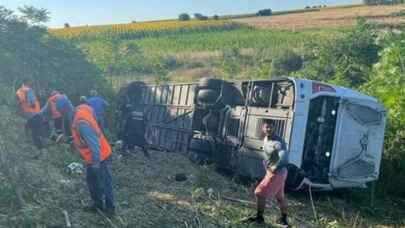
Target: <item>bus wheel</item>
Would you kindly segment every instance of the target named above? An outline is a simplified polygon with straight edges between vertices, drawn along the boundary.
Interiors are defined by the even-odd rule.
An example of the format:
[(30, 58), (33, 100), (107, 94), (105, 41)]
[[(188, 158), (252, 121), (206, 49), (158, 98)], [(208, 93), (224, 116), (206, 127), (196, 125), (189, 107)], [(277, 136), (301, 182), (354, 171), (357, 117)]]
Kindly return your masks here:
[(215, 90), (209, 89), (200, 89), (198, 92), (197, 98), (199, 103), (202, 103), (213, 104), (218, 100), (219, 94)]
[(191, 139), (188, 151), (190, 160), (194, 163), (201, 165), (208, 164), (212, 163), (211, 153), (212, 155), (211, 147), (209, 142), (205, 140), (198, 139), (192, 138), (194, 139)]

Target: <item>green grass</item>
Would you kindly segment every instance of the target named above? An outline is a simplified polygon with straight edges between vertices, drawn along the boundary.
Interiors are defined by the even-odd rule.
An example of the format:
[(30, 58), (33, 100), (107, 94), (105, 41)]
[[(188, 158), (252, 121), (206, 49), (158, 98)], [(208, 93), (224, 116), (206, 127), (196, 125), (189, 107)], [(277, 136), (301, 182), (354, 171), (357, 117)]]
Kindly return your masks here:
[(203, 33), (193, 33), (182, 36), (172, 35), (129, 41), (137, 44), (146, 51), (172, 52), (197, 51), (211, 51), (229, 49), (234, 48), (239, 49), (243, 48), (266, 49), (281, 49), (299, 47), (309, 40), (319, 40), (331, 38), (341, 33), (342, 30), (333, 29), (323, 30), (305, 30), (296, 32), (280, 30), (260, 30), (245, 28), (228, 31), (219, 31)]
[[(242, 74), (252, 68), (259, 69), (255, 64), (265, 61), (270, 62), (272, 58), (287, 49), (301, 51), (307, 42), (321, 42), (328, 39), (333, 39), (344, 35), (348, 28), (316, 29), (305, 29), (297, 31), (281, 30), (260, 30), (252, 28), (242, 27), (229, 30), (217, 30), (188, 32), (182, 35), (174, 34), (162, 34), (158, 36), (135, 39), (116, 39), (112, 40), (100, 37), (89, 40), (73, 41), (86, 52), (88, 60), (98, 66), (101, 71), (109, 77), (118, 75), (122, 75), (126, 78), (137, 78), (147, 75), (157, 76), (165, 75), (178, 69), (202, 67), (215, 68), (220, 72), (233, 71), (226, 74), (232, 74), (237, 70)], [(116, 80), (110, 80), (116, 86)]]

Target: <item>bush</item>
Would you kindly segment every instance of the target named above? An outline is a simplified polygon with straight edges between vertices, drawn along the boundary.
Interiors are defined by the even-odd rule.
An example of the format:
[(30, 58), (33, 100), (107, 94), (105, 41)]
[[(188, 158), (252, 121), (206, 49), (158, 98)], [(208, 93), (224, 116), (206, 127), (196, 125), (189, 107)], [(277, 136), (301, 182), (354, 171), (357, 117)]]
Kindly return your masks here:
[(215, 20), (219, 20), (219, 16), (218, 15), (214, 15), (213, 18)]
[(280, 76), (285, 75), (290, 75), (290, 73), (297, 71), (301, 69), (303, 65), (303, 61), (301, 57), (301, 56), (294, 52), (289, 50), (287, 50), (273, 60), (272, 65), (272, 75)]
[(405, 81), (405, 60), (401, 57), (405, 55), (405, 44), (399, 40), (395, 41), (381, 52), (381, 59), (379, 63), (374, 66), (369, 82), (362, 86), (362, 90), (374, 96), (378, 97), (380, 101), (384, 103), (385, 107), (389, 110), (388, 115), (388, 122), (386, 130), (385, 146), (384, 150), (381, 174), (379, 186), (380, 192), (394, 194), (400, 196), (405, 196), (405, 170), (400, 167), (405, 167), (405, 91), (403, 88)]
[(195, 19), (200, 20), (208, 20), (208, 17), (199, 13), (195, 13), (194, 16)]
[(190, 15), (186, 13), (183, 13), (179, 15), (179, 20), (182, 21), (187, 21), (191, 19)]
[(258, 16), (271, 16), (272, 14), (272, 10), (270, 9), (261, 9), (263, 10), (259, 10), (256, 14)]
[(69, 23), (65, 23), (64, 26), (64, 28), (70, 28), (70, 24)]

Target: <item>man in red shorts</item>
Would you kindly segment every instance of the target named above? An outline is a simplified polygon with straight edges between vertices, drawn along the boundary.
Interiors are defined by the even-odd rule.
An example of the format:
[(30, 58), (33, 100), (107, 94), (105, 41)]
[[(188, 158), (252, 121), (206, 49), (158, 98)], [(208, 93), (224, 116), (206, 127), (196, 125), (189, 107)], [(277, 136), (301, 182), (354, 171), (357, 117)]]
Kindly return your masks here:
[(274, 126), (269, 122), (263, 123), (262, 129), (265, 137), (263, 146), (266, 156), (266, 160), (263, 162), (266, 170), (266, 175), (256, 188), (255, 193), (257, 200), (257, 214), (245, 220), (248, 222), (264, 223), (264, 218), (263, 216), (267, 199), (276, 199), (278, 203), (281, 212), (281, 216), (276, 222), (282, 225), (288, 226), (287, 215), (287, 201), (284, 192), (285, 183), (287, 176), (288, 155), (285, 149), (285, 146), (282, 139), (274, 133)]

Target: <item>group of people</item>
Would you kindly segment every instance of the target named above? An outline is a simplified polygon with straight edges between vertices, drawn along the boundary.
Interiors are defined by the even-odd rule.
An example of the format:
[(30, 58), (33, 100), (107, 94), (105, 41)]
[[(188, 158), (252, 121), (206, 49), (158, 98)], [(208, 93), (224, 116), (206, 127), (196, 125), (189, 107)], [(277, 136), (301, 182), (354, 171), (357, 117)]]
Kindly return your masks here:
[[(90, 194), (93, 203), (85, 208), (86, 211), (91, 211), (96, 212), (100, 210), (110, 216), (115, 215), (115, 209), (113, 189), (112, 184), (111, 161), (112, 148), (104, 134), (105, 126), (105, 110), (108, 104), (105, 100), (98, 96), (96, 90), (90, 91), (91, 98), (81, 97), (79, 106), (75, 107), (65, 94), (55, 91), (51, 93), (45, 105), (41, 108), (39, 101), (35, 95), (30, 80), (25, 80), (23, 84), (16, 94), (21, 108), (21, 114), (27, 121), (26, 130), (31, 129), (33, 141), (37, 147), (41, 149), (43, 145), (41, 141), (41, 133), (39, 129), (45, 125), (47, 119), (53, 119), (55, 129), (57, 134), (56, 141), (61, 141), (63, 137), (67, 143), (72, 143), (80, 153), (86, 164), (86, 179)], [(284, 192), (285, 183), (287, 176), (288, 154), (282, 139), (276, 135), (274, 125), (270, 122), (265, 122), (262, 126), (264, 137), (263, 148), (267, 158), (265, 160), (263, 164), (267, 174), (256, 188), (255, 193), (257, 201), (257, 214), (247, 218), (243, 222), (249, 222), (264, 223), (264, 212), (266, 205), (266, 200), (275, 198), (280, 208), (281, 216), (277, 222), (288, 227), (287, 214), (287, 201)], [(128, 119), (135, 119), (132, 115)]]
[(105, 111), (108, 105), (106, 101), (98, 95), (95, 90), (91, 91), (91, 97), (82, 102), (76, 107), (74, 107), (68, 96), (55, 90), (51, 92), (45, 104), (41, 107), (39, 100), (32, 87), (32, 81), (29, 79), (25, 79), (21, 87), (17, 90), (16, 94), (20, 109), (21, 116), (27, 120), (25, 128), (27, 134), (31, 130), (32, 139), (36, 147), (40, 149), (45, 148), (42, 139), (45, 136), (44, 131), (49, 119), (53, 120), (55, 131), (54, 139), (58, 142), (64, 141), (71, 144), (78, 150), (86, 165), (86, 180), (92, 201), (92, 203), (83, 209), (90, 212), (102, 212), (109, 216), (114, 216), (115, 212), (114, 193), (113, 194), (111, 165), (112, 161), (111, 157), (112, 153), (112, 149), (104, 133), (105, 125)]

